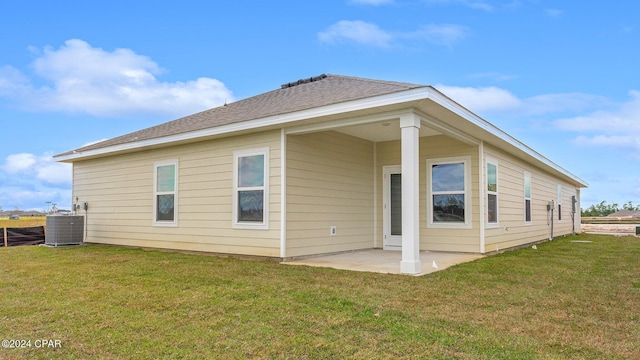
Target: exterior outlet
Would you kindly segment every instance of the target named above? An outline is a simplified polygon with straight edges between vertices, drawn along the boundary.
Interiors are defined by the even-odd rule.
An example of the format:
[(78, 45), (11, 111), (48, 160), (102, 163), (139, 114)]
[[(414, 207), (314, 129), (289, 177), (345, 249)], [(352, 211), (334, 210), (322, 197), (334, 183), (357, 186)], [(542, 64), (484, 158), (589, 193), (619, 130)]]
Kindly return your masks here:
[(330, 236), (335, 236), (337, 232), (337, 230), (336, 226), (330, 226)]

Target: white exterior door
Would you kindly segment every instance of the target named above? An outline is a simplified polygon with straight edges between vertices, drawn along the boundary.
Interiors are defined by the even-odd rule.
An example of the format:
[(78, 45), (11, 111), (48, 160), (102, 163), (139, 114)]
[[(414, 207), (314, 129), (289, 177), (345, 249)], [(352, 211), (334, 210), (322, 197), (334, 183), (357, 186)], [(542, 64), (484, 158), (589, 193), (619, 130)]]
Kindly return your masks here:
[(383, 166), (383, 234), (384, 232), (383, 247), (384, 250), (402, 250), (402, 178), (400, 165)]

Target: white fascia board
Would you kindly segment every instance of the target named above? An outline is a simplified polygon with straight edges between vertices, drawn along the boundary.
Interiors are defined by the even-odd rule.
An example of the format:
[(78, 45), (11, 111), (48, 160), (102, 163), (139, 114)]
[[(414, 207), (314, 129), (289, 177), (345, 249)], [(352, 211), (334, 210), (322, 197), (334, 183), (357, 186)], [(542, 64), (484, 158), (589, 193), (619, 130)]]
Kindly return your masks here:
[(497, 127), (457, 103), (438, 91), (434, 89), (428, 97), (432, 100), (478, 127), (486, 131), (512, 146), (532, 157), (541, 163), (570, 178), (575, 182), (585, 187), (588, 186), (587, 182), (563, 168), (549, 159), (513, 137)]
[(315, 124), (295, 126), (286, 129), (286, 134), (291, 135), (297, 135), (339, 128), (343, 127), (361, 125), (398, 119), (403, 115), (409, 114), (405, 109), (400, 111), (391, 111), (342, 119), (338, 120), (324, 122)]
[(428, 87), (423, 87), (401, 92), (340, 103), (289, 113), (251, 120), (168, 136), (132, 142), (91, 150), (53, 157), (58, 162), (72, 162), (80, 159), (120, 152), (167, 144), (192, 140), (254, 129), (258, 128), (285, 124), (301, 120), (384, 106), (424, 99), (428, 98), (431, 91)]
[(429, 127), (465, 143), (472, 145), (478, 145), (482, 142), (480, 140), (470, 134), (467, 134), (454, 128), (451, 126), (443, 122), (429, 116), (421, 112), (417, 112), (420, 117), (422, 122)]

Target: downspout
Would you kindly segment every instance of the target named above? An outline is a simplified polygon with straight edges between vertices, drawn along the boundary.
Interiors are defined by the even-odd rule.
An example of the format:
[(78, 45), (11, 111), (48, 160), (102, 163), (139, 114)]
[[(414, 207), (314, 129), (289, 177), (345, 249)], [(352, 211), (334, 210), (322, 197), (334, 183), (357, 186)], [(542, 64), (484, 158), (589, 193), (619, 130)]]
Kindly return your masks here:
[(480, 209), (479, 213), (480, 231), (480, 253), (483, 254), (485, 253), (485, 210), (486, 190), (486, 186), (484, 186), (485, 169), (484, 156), (484, 141), (480, 141), (478, 148), (479, 154), (479, 205)]
[(281, 160), (280, 167), (281, 165), (280, 174), (281, 189), (280, 204), (281, 211), (280, 230), (280, 258), (285, 259), (287, 255), (286, 252), (287, 241), (286, 243), (286, 176), (286, 139), (287, 141), (285, 130), (283, 127), (281, 130)]

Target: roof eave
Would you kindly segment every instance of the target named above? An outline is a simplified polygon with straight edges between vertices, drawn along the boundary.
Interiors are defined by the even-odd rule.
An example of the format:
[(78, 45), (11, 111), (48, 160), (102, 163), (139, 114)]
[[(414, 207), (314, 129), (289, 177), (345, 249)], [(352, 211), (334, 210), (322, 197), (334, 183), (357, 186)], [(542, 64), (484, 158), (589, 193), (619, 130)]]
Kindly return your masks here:
[(469, 110), (448, 97), (434, 88), (432, 90), (431, 99), (481, 129), (489, 133), (494, 136), (499, 140), (505, 142), (519, 151), (529, 156), (549, 169), (565, 176), (572, 182), (580, 187), (588, 187), (588, 183), (584, 180), (568, 171), (562, 167), (536, 151), (502, 130)]
[(428, 98), (432, 88), (428, 87), (421, 87), (400, 92), (329, 105), (278, 115), (219, 126), (205, 129), (167, 136), (137, 141), (95, 149), (62, 154), (54, 156), (54, 160), (61, 162), (66, 162), (70, 163), (81, 160), (119, 153), (139, 150), (147, 148), (199, 140), (211, 137), (233, 134), (239, 132), (287, 124), (297, 121), (333, 115), (386, 106)]
[(531, 158), (543, 167), (562, 175), (579, 187), (588, 187), (586, 182), (492, 124), (470, 111), (431, 86), (425, 86), (404, 91), (339, 103), (246, 121), (178, 134), (132, 142), (79, 152), (79, 151), (53, 156), (56, 161), (70, 163), (81, 160), (156, 147), (194, 141), (218, 136), (222, 136), (265, 128), (284, 125), (303, 120), (354, 112), (368, 109), (400, 104), (420, 100), (429, 99), (480, 129), (488, 133), (497, 140), (504, 142), (517, 151)]

